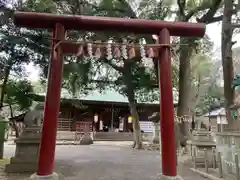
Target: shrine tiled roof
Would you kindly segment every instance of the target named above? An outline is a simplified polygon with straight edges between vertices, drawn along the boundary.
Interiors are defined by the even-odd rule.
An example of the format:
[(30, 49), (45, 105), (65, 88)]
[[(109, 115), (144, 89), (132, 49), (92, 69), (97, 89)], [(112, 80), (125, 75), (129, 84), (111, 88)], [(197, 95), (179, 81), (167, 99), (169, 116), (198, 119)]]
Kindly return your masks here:
[[(117, 92), (111, 91), (106, 91), (101, 93), (97, 91), (92, 91), (94, 92), (90, 92), (88, 95), (81, 97), (81, 100), (85, 100), (98, 101), (104, 101), (108, 102), (106, 101), (115, 102), (121, 102), (128, 103), (128, 101), (127, 97), (125, 97)], [(145, 101), (139, 101), (138, 103), (155, 104), (159, 104), (159, 102), (157, 99), (156, 101), (146, 102), (148, 101), (143, 102)]]
[[(112, 90), (106, 90), (102, 92), (95, 90), (97, 91), (91, 91), (87, 94), (80, 95), (77, 97), (73, 97), (64, 89), (63, 89), (61, 94), (61, 98), (72, 99), (84, 100), (89, 101), (98, 101), (111, 102), (128, 103), (128, 101), (127, 97), (124, 96), (116, 91)], [(145, 104), (159, 104), (159, 98), (158, 98), (154, 101), (143, 101), (139, 100), (138, 103)], [(178, 103), (177, 102), (177, 93), (173, 93), (174, 95), (174, 104)], [(45, 93), (41, 93), (39, 94), (36, 95), (45, 96)]]
[(204, 114), (203, 116), (206, 117), (223, 116), (225, 116), (226, 115), (225, 108), (221, 108), (214, 110), (209, 113)]

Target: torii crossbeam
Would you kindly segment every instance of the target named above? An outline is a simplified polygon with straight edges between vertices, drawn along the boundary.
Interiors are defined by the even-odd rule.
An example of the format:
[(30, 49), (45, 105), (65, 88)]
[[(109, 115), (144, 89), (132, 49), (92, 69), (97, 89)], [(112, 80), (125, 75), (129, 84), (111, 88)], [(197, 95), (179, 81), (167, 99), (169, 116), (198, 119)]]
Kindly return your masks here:
[[(160, 101), (161, 127), (162, 161), (162, 173), (164, 177), (177, 177), (176, 164), (176, 150), (174, 138), (174, 112), (172, 88), (171, 57), (170, 46), (165, 46), (170, 44), (170, 36), (180, 36), (191, 37), (189, 36), (202, 37), (205, 33), (205, 25), (197, 23), (177, 22), (169, 22), (157, 20), (130, 19), (124, 18), (117, 18), (89, 16), (58, 15), (54, 14), (25, 12), (14, 12), (14, 21), (16, 25), (20, 27), (35, 28), (52, 29), (53, 34), (51, 55), (48, 79), (48, 87), (45, 102), (44, 120), (42, 130), (42, 135), (39, 155), (39, 159), (37, 173), (38, 179), (44, 179), (44, 177), (50, 177), (53, 173), (54, 157), (55, 153), (56, 137), (57, 124), (60, 104), (60, 98), (62, 77), (63, 61), (63, 53), (60, 45), (56, 46), (65, 40), (66, 30), (110, 31), (136, 33), (143, 34), (157, 34), (159, 37), (159, 44), (166, 44), (163, 46), (159, 46), (158, 49), (159, 64), (160, 70)], [(67, 51), (69, 52), (76, 51), (76, 43), (67, 43), (69, 47)], [(69, 50), (72, 45), (73, 51)]]

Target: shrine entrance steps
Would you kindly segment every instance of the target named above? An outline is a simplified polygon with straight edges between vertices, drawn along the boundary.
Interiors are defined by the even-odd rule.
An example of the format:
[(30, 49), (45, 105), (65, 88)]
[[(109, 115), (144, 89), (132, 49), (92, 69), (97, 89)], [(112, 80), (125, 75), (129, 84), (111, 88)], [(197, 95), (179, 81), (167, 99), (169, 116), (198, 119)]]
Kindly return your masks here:
[(74, 141), (75, 137), (75, 131), (57, 131), (57, 140), (60, 141)]
[[(133, 141), (133, 134), (130, 132), (94, 132), (93, 135), (93, 140), (96, 141)], [(75, 136), (76, 132), (74, 131), (57, 131), (57, 141), (75, 141), (76, 135)], [(143, 133), (142, 135), (143, 141), (148, 141), (152, 139), (152, 133)]]
[[(94, 141), (131, 141), (133, 140), (133, 136), (131, 132), (95, 132), (93, 136)], [(74, 141), (75, 137), (75, 131), (57, 131), (57, 140), (60, 141)]]
[(95, 132), (94, 139), (94, 141), (131, 141), (133, 140), (133, 136), (131, 132)]

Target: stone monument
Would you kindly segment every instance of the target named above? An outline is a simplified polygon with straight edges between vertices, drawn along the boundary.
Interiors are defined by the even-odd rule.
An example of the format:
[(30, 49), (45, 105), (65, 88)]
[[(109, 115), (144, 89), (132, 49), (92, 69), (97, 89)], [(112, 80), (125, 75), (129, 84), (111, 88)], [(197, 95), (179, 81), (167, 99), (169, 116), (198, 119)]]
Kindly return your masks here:
[(147, 118), (153, 122), (153, 130), (152, 143), (155, 144), (160, 144), (160, 116), (158, 112), (153, 113), (150, 117)]
[(199, 151), (203, 151), (205, 149), (212, 151), (212, 148), (217, 146), (213, 139), (211, 135), (211, 132), (207, 130), (203, 129), (198, 129), (193, 131), (191, 140), (188, 140), (187, 143), (188, 148), (191, 155), (193, 155), (193, 151), (197, 152), (196, 153), (197, 156), (198, 154)]
[(29, 172), (31, 173), (36, 172), (37, 168), (38, 155), (40, 142), (41, 134), (41, 123), (43, 115), (43, 111), (44, 105), (42, 104), (37, 104), (33, 110), (31, 110), (25, 115), (24, 120), (25, 128), (21, 134), (20, 137), (15, 140), (16, 145), (15, 156), (11, 158), (10, 163), (5, 166), (5, 172), (10, 173), (18, 173)]

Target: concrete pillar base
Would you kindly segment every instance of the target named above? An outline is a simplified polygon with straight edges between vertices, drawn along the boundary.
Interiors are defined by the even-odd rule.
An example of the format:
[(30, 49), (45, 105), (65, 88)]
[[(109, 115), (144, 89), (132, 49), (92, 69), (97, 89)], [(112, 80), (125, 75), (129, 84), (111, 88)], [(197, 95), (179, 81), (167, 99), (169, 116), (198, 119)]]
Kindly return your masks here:
[(52, 175), (42, 176), (40, 176), (36, 174), (30, 175), (32, 176), (28, 179), (30, 180), (59, 180), (59, 177), (57, 173), (53, 173)]
[(166, 176), (162, 174), (159, 174), (157, 180), (184, 180), (181, 176), (177, 175), (178, 176)]

